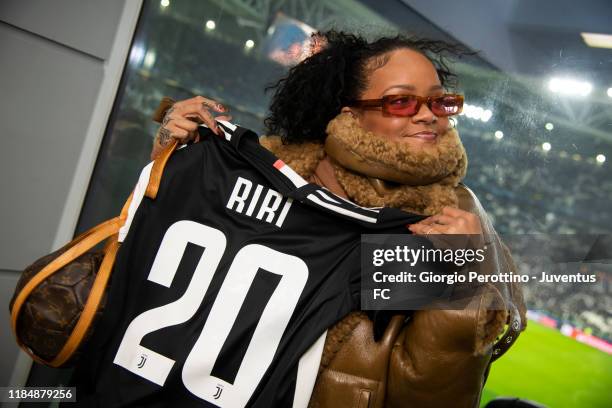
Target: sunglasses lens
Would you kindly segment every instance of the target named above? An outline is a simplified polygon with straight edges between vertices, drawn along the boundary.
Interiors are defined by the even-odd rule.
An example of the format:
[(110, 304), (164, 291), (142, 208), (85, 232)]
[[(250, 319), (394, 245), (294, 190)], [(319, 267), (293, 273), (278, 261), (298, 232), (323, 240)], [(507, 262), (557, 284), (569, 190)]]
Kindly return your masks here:
[(386, 110), (390, 113), (394, 115), (403, 116), (410, 116), (415, 114), (417, 110), (416, 108), (418, 104), (418, 102), (416, 98), (409, 96), (395, 96), (385, 101)]
[(446, 95), (440, 97), (433, 100), (431, 105), (431, 109), (434, 114), (438, 116), (449, 116), (454, 115), (460, 113), (463, 105), (463, 101), (462, 98), (456, 95)]
[[(454, 94), (446, 94), (435, 97), (421, 97), (413, 95), (387, 95), (382, 98), (382, 107), (383, 115), (388, 116), (394, 116), (407, 117), (414, 116), (419, 111), (421, 104), (427, 100), (428, 108), (437, 116), (441, 117), (450, 116), (458, 114), (462, 111), (463, 103), (463, 96)], [(373, 100), (367, 100), (357, 101), (355, 106), (372, 107), (376, 108), (380, 106), (380, 100)]]

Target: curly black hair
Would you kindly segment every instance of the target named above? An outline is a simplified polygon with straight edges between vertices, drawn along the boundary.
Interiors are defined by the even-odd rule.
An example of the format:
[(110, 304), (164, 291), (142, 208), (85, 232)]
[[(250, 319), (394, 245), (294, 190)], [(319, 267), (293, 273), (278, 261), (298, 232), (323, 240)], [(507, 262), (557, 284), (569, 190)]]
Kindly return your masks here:
[(270, 105), (270, 112), (264, 121), (268, 134), (280, 135), (284, 143), (300, 143), (310, 141), (325, 141), (327, 123), (340, 113), (342, 107), (347, 105), (349, 101), (358, 99), (367, 86), (367, 78), (372, 69), (382, 67), (388, 60), (388, 53), (397, 49), (406, 48), (419, 52), (428, 58), (436, 69), (442, 85), (448, 88), (456, 85), (456, 76), (449, 68), (446, 55), (457, 56), (474, 54), (461, 45), (448, 43), (443, 41), (411, 37), (399, 34), (392, 37), (383, 37), (371, 42), (358, 35), (333, 30), (312, 35), (323, 39), (323, 48), (289, 70), (287, 75), (265, 90), (275, 90)]

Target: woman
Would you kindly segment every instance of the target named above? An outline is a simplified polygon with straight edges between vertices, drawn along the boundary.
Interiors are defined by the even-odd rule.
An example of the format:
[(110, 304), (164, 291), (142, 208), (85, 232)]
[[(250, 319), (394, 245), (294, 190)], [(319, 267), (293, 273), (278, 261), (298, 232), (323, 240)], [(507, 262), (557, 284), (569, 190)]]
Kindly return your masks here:
[[(466, 172), (467, 158), (460, 140), (448, 117), (461, 111), (462, 98), (444, 91), (454, 77), (440, 55), (455, 48), (441, 42), (411, 39), (400, 36), (369, 42), (358, 36), (333, 31), (317, 35), (319, 51), (291, 69), (287, 76), (277, 83), (266, 123), (270, 135), (260, 142), (304, 177), (364, 206), (389, 206), (429, 216), (408, 228), (415, 234), (479, 234), (494, 247), (489, 267), (512, 268), (511, 260), (474, 195), (460, 183)], [(310, 406), (430, 407), (439, 406), (477, 407), (490, 364), (493, 343), (509, 319), (509, 310), (514, 310), (514, 333), (524, 329), (524, 306), (518, 288), (500, 288), (508, 294), (492, 291), (474, 296), (473, 305), (462, 310), (431, 310), (415, 312), (408, 324), (405, 316), (378, 315), (374, 322), (361, 312), (353, 312), (329, 330), (317, 381)], [(203, 123), (221, 135), (211, 111), (222, 113), (217, 119), (229, 120), (224, 107), (215, 101), (199, 96), (175, 104), (158, 118), (163, 119), (152, 154), (153, 159), (173, 137), (184, 143), (197, 140), (197, 125)], [(495, 296), (505, 305), (497, 310), (491, 306)]]

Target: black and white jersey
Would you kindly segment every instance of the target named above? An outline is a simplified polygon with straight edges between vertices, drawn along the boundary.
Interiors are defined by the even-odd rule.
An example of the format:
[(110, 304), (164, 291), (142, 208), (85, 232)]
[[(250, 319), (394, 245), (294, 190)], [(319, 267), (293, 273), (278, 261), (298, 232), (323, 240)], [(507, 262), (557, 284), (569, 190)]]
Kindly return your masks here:
[(200, 127), (202, 141), (177, 150), (168, 160), (156, 200), (143, 197), (152, 165), (143, 169), (129, 212), (129, 219), (119, 235), (123, 242), (115, 262), (106, 308), (84, 362), (80, 364), (77, 380), (90, 385), (77, 389), (78, 399), (106, 407), (124, 406), (235, 407), (282, 407), (307, 406), (318, 369), (326, 329), (359, 306), (360, 282), (360, 234), (365, 233), (409, 233), (404, 226), (423, 218), (394, 209), (361, 207), (314, 184), (310, 184), (259, 144), (256, 133), (223, 121), (226, 140), (212, 134), (208, 128)]

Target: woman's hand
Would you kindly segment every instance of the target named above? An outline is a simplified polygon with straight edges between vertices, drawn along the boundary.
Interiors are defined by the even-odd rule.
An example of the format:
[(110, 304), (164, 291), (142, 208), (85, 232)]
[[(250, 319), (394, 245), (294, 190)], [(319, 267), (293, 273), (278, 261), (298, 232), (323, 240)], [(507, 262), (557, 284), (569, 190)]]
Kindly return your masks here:
[[(168, 145), (172, 139), (176, 139), (179, 143), (184, 144), (193, 141), (199, 141), (199, 135), (197, 131), (198, 126), (203, 123), (211, 129), (216, 135), (222, 135), (222, 131), (214, 120), (231, 120), (231, 116), (227, 115), (227, 108), (215, 101), (201, 96), (197, 96), (192, 98), (176, 102), (172, 106), (166, 113), (156, 136), (156, 141), (150, 158), (154, 159), (164, 147)], [(211, 110), (226, 114), (218, 117), (213, 117)]]
[(411, 232), (420, 235), (453, 234), (476, 235), (481, 235), (483, 232), (479, 217), (473, 213), (452, 207), (447, 206), (442, 209), (441, 213), (429, 217), (417, 223), (409, 225), (408, 228)]

